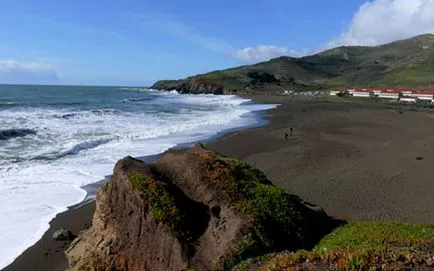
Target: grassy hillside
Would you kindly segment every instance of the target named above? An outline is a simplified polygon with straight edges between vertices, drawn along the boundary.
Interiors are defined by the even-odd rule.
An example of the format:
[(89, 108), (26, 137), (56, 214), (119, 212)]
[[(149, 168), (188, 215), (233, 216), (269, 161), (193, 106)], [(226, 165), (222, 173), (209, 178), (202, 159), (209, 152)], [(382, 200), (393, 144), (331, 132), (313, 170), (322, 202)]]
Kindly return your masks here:
[[(223, 87), (225, 92), (240, 91), (266, 91), (284, 89), (310, 89), (314, 88), (323, 89), (339, 88), (348, 86), (355, 87), (359, 86), (370, 87), (399, 87), (423, 88), (430, 89), (434, 88), (434, 35), (427, 34), (404, 40), (394, 42), (389, 44), (373, 47), (351, 46), (339, 47), (310, 56), (300, 58), (284, 57), (276, 58), (266, 62), (224, 70), (212, 72), (187, 78), (203, 84)], [(268, 78), (274, 75), (275, 81), (260, 80), (262, 78)], [(259, 81), (255, 76), (259, 75)]]
[(286, 252), (263, 256), (246, 261), (233, 270), (242, 271), (249, 270), (253, 271), (308, 270), (422, 270), (434, 270), (434, 225), (415, 225), (390, 222), (358, 222), (348, 224), (336, 230), (322, 239), (313, 250), (309, 251)]

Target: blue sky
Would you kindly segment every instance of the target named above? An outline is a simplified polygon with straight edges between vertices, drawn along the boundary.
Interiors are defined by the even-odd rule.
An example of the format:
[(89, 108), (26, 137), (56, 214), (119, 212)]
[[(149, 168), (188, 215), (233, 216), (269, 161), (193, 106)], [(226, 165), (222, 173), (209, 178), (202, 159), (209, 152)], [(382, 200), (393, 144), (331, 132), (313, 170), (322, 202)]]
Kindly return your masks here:
[(217, 69), (258, 62), (282, 55), (299, 56), (340, 45), (375, 45), (421, 33), (434, 32), (434, 0), (376, 0), (372, 1), (354, 0), (264, 0), (210, 1), (186, 0), (182, 1), (168, 0), (151, 1), (143, 0), (66, 0), (62, 1), (32, 0), (1, 0), (0, 8), (0, 83), (34, 83), (112, 85), (148, 85), (159, 79), (180, 78)]

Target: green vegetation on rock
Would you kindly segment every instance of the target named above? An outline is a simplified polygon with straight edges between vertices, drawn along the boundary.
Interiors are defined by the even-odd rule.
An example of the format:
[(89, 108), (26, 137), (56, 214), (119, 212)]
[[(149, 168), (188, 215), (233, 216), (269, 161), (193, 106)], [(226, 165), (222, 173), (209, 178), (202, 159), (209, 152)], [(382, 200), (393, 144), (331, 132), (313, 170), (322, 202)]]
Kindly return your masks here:
[(265, 270), (285, 270), (293, 268), (306, 267), (309, 263), (319, 267), (332, 268), (339, 270), (381, 270), (406, 267), (419, 266), (434, 268), (434, 225), (415, 225), (390, 222), (372, 222), (351, 223), (337, 229), (322, 239), (312, 251), (301, 250), (294, 253), (286, 252), (273, 255), (266, 258), (259, 258), (248, 261), (238, 266), (233, 270), (256, 270), (255, 268), (251, 269), (255, 264)]
[(177, 187), (166, 180), (162, 180), (160, 175), (155, 168), (152, 168), (152, 177), (138, 173), (134, 173), (129, 177), (134, 189), (142, 192), (141, 196), (143, 211), (145, 215), (150, 212), (154, 221), (166, 225), (180, 242), (186, 255), (191, 255), (194, 251), (194, 244), (200, 233), (200, 228), (203, 222), (204, 216), (206, 217), (207, 207), (190, 199)]
[[(290, 270), (294, 269), (307, 270), (313, 266), (319, 270), (384, 270), (413, 267), (434, 268), (434, 225), (417, 225), (389, 222), (360, 222), (344, 225), (332, 231), (336, 227), (336, 223), (324, 213), (310, 209), (296, 196), (289, 194), (272, 184), (261, 171), (239, 160), (223, 157), (208, 151), (198, 151), (202, 179), (212, 185), (220, 204), (231, 209), (247, 219), (236, 240), (232, 251), (216, 266), (214, 270)], [(198, 224), (198, 216), (202, 213), (213, 212), (209, 206), (203, 206), (187, 197), (171, 183), (158, 179), (165, 177), (152, 169), (150, 176), (136, 173), (129, 176), (134, 189), (142, 192), (141, 197), (146, 214), (150, 212), (155, 221), (169, 226), (185, 248), (186, 254), (193, 258), (195, 245), (202, 231), (192, 230)]]
[(244, 213), (252, 218), (252, 229), (244, 235), (242, 239), (238, 242), (236, 251), (233, 257), (226, 260), (224, 269), (245, 259), (263, 254), (286, 250), (293, 250), (305, 248), (312, 248), (319, 239), (329, 230), (329, 218), (323, 213), (316, 212), (306, 207), (298, 197), (289, 194), (272, 184), (260, 170), (251, 167), (246, 163), (235, 159), (219, 157), (212, 153), (205, 153), (201, 155), (203, 165), (207, 172), (207, 179), (218, 187), (219, 197), (233, 206), (239, 211)]
[(169, 223), (174, 225), (178, 224), (181, 217), (179, 211), (176, 206), (175, 200), (173, 196), (170, 192), (167, 184), (156, 180), (149, 176), (144, 175), (137, 173), (135, 173), (130, 176), (130, 180), (134, 188), (144, 193), (145, 197), (143, 200), (144, 211), (147, 212), (149, 208), (156, 222)]
[(417, 225), (392, 222), (360, 222), (347, 225), (336, 230), (322, 239), (320, 243), (315, 247), (315, 251), (321, 252), (336, 251), (353, 251), (357, 250), (370, 251), (380, 251), (388, 248), (415, 249), (422, 249), (427, 243), (431, 242), (432, 249), (434, 250), (434, 225)]

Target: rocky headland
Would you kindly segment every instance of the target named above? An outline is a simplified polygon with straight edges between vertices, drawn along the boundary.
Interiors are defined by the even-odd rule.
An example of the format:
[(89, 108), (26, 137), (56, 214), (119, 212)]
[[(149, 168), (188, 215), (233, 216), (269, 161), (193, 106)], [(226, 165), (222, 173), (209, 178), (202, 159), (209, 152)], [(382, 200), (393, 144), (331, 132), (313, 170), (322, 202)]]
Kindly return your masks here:
[(325, 235), (337, 226), (340, 222), (328, 217), (321, 208), (313, 206), (273, 185), (262, 172), (241, 161), (225, 157), (197, 145), (189, 150), (169, 152), (154, 163), (147, 164), (128, 156), (116, 163), (112, 179), (98, 191), (92, 227), (79, 235), (66, 252), (70, 263), (71, 270), (228, 270), (244, 260), (270, 253), (303, 249), (310, 249)]
[(433, 75), (434, 43), (434, 35), (427, 34), (413, 37), (409, 39), (397, 41), (379, 46), (343, 46), (324, 51), (313, 55), (297, 58), (285, 56), (275, 58), (265, 62), (209, 72), (193, 76), (180, 80), (162, 80), (155, 83), (151, 88), (161, 90), (177, 90), (181, 93), (234, 94), (274, 94), (284, 90), (292, 90), (296, 91), (338, 89), (349, 87), (385, 87), (419, 89), (434, 89)]
[(155, 83), (151, 88), (153, 89), (170, 91), (175, 90), (182, 94), (216, 94), (214, 95), (224, 94), (224, 87), (219, 84), (210, 83), (204, 81), (199, 78), (186, 78), (188, 79), (176, 80), (162, 80)]
[(79, 234), (66, 251), (71, 271), (86, 270), (135, 270), (186, 270), (231, 270), (235, 271), (288, 270), (429, 270), (434, 267), (434, 226), (372, 221), (351, 223), (329, 217), (322, 208), (313, 205), (273, 185), (261, 171), (239, 160), (223, 156), (198, 144), (192, 148), (168, 152), (155, 162), (148, 164), (129, 156), (117, 162), (111, 180), (98, 191), (92, 226)]

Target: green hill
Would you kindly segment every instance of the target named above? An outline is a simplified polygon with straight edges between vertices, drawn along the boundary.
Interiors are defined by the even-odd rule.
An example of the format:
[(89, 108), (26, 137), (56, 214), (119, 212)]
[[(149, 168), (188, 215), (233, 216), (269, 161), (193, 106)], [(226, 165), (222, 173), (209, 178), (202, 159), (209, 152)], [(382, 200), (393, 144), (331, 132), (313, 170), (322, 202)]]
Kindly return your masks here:
[(160, 89), (177, 89), (183, 92), (197, 93), (201, 92), (216, 93), (278, 91), (282, 89), (329, 89), (345, 87), (402, 87), (430, 89), (434, 88), (434, 35), (427, 34), (375, 47), (357, 46), (345, 46), (327, 50), (317, 54), (300, 58), (284, 57), (279, 57), (266, 62), (207, 73), (189, 77), (183, 80), (171, 80), (159, 81), (151, 88)]

